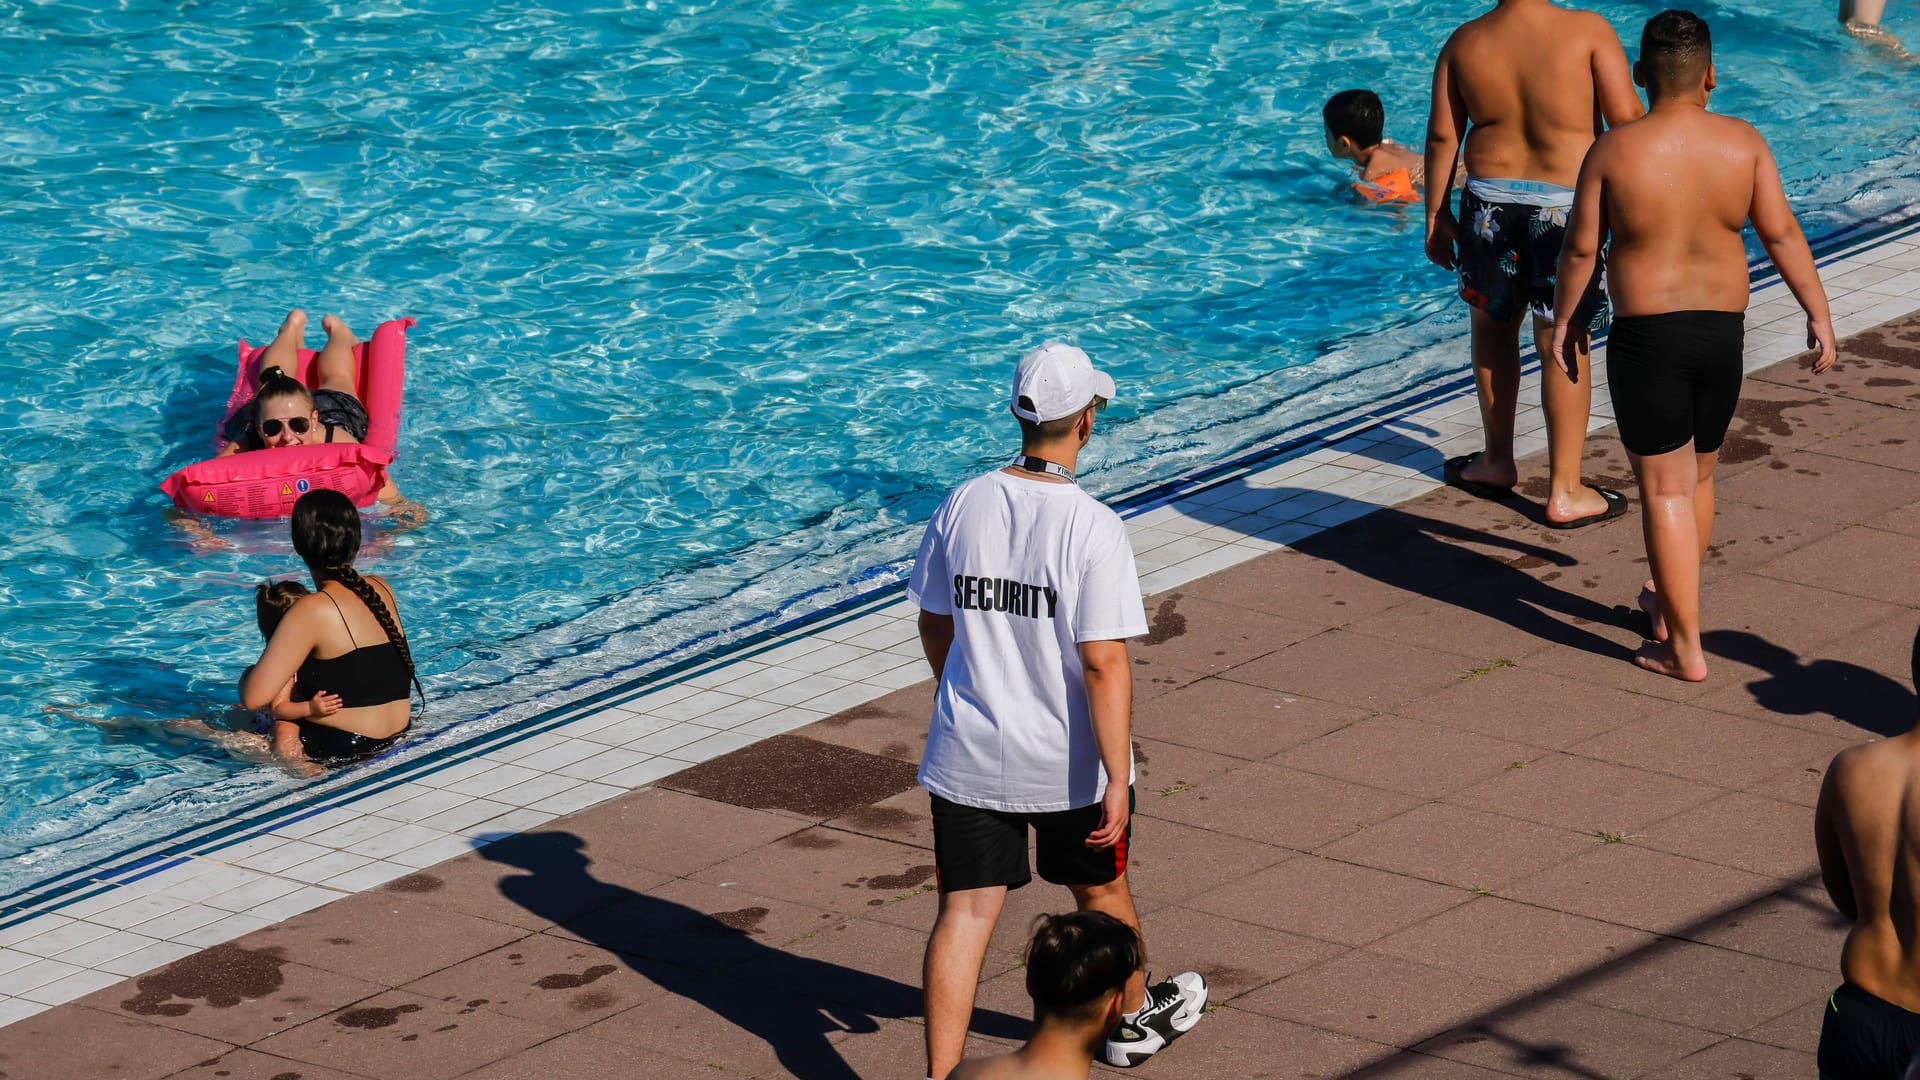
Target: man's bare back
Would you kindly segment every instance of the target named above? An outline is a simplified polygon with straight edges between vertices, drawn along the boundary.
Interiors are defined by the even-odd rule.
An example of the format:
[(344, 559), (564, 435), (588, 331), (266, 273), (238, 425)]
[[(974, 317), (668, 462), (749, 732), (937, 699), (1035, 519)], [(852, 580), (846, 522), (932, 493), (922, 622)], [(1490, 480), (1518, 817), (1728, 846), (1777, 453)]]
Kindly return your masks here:
[[(1602, 128), (1602, 117), (1619, 124), (1641, 113), (1623, 49), (1610, 23), (1598, 14), (1559, 8), (1544, 0), (1503, 0), (1494, 10), (1459, 27), (1444, 47), (1436, 67), (1430, 138), (1455, 143), (1468, 122), (1464, 157), (1470, 177), (1542, 181), (1572, 188), (1584, 155)], [(1447, 165), (1442, 161), (1429, 161), (1429, 170)]]
[(1852, 747), (1840, 753), (1829, 767), (1816, 810), (1816, 841), (1824, 884), (1837, 909), (1854, 923), (1841, 950), (1842, 977), (1881, 999), (1920, 1013), (1920, 897), (1915, 894), (1920, 879), (1920, 731), (1893, 738)]

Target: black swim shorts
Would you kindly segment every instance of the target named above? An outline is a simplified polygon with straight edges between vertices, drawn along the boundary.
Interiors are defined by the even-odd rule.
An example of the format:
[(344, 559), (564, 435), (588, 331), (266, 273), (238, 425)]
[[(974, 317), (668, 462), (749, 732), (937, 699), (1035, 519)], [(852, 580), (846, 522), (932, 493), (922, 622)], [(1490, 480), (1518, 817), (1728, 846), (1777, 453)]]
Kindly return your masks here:
[[(1028, 862), (1028, 827), (1033, 828), (1035, 864), (1042, 879), (1059, 885), (1094, 885), (1112, 882), (1125, 872), (1131, 833), (1131, 821), (1118, 845), (1097, 851), (1086, 846), (1086, 838), (1098, 828), (1103, 810), (1099, 803), (1063, 811), (1044, 813), (1014, 813), (961, 805), (936, 795), (932, 799), (937, 884), (941, 893), (998, 886), (1018, 888), (1030, 882), (1033, 871)], [(1129, 790), (1130, 809), (1134, 792)]]
[(1821, 1080), (1904, 1080), (1910, 1063), (1920, 1054), (1920, 1015), (1880, 999), (1850, 983), (1843, 983), (1827, 1000), (1817, 1052), (1817, 1068)]
[(322, 764), (339, 765), (367, 759), (394, 745), (405, 733), (406, 729), (389, 737), (377, 739), (342, 729), (303, 720), (296, 721), (303, 751), (309, 760)]
[(1606, 364), (1617, 425), (1623, 445), (1633, 454), (1647, 456), (1676, 451), (1691, 442), (1696, 453), (1712, 453), (1721, 447), (1736, 407), (1743, 376), (1744, 312), (1697, 310), (1615, 318), (1608, 341)]
[[(1468, 189), (1460, 197), (1457, 261), (1460, 294), (1469, 304), (1501, 322), (1512, 322), (1529, 310), (1538, 318), (1551, 320), (1558, 262), (1566, 229), (1568, 208), (1485, 201)], [(1587, 326), (1596, 331), (1607, 323), (1608, 306), (1602, 286), (1605, 259), (1603, 254), (1595, 278), (1581, 300), (1581, 312), (1591, 311)]]

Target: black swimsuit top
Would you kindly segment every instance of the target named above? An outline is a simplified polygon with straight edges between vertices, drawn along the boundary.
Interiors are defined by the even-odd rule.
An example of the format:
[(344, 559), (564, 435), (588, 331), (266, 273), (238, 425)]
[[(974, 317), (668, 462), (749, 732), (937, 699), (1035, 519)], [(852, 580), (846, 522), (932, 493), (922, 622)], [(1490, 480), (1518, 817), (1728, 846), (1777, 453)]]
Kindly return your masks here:
[[(351, 652), (332, 658), (309, 657), (298, 669), (297, 680), (301, 692), (307, 696), (324, 691), (338, 695), (344, 708), (372, 707), (410, 698), (410, 679), (404, 659), (397, 645), (390, 641), (359, 648), (348, 626), (349, 636), (356, 646)], [(327, 595), (339, 611), (338, 601)], [(347, 622), (341, 612), (343, 626)]]

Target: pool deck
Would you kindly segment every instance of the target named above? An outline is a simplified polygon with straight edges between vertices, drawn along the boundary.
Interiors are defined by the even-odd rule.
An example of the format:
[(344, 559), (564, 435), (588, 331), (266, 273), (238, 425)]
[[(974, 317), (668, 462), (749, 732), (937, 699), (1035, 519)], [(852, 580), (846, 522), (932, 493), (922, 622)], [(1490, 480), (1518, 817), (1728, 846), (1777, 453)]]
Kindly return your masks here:
[[(1841, 933), (1815, 875), (1809, 811), (1823, 765), (1839, 747), (1912, 724), (1917, 707), (1906, 677), (1920, 582), (1920, 313), (1863, 328), (1920, 305), (1920, 236), (1905, 234), (1824, 271), (1846, 304), (1841, 367), (1817, 379), (1793, 361), (1777, 285), (1755, 297), (1750, 378), (1721, 471), (1721, 518), (1704, 593), (1712, 678), (1694, 687), (1639, 672), (1625, 659), (1639, 639), (1628, 607), (1645, 572), (1637, 515), (1573, 533), (1543, 530), (1532, 502), (1487, 503), (1430, 486), (1437, 455), (1472, 447), (1475, 432), (1457, 397), (1378, 424), (1301, 457), (1227, 473), (1133, 516), (1153, 632), (1134, 647), (1139, 775), (1133, 874), (1155, 969), (1206, 972), (1218, 1008), (1141, 1076), (1806, 1077)], [(532, 1078), (917, 1075), (919, 957), (934, 910), (926, 801), (912, 780), (931, 695), (896, 598), (803, 639), (779, 640), (658, 689), (568, 718), (569, 734), (629, 771), (574, 778), (598, 804), (568, 815), (556, 786), (459, 791), (486, 769), (439, 776), (456, 801), (345, 792), (256, 836), (166, 862), (173, 879), (128, 876), (0, 928), (0, 988), (21, 1004), (0, 1034), (0, 1076), (26, 1078)], [(979, 1050), (1017, 1036), (1027, 1013), (1016, 953), (1033, 913), (1064, 907), (1065, 892), (1038, 883), (1013, 895), (983, 974)], [(711, 752), (670, 757), (663, 720), (718, 710), (735, 724), (700, 728)], [(739, 707), (818, 677), (868, 686), (845, 710), (834, 686), (753, 717)], [(1619, 444), (1605, 433), (1589, 441), (1589, 478), (1633, 491)], [(557, 735), (519, 746), (515, 768), (581, 772)], [(87, 959), (120, 932), (168, 949)], [(475, 801), (493, 816), (431, 822)], [(312, 892), (261, 890), (288, 873)], [(392, 833), (440, 829), (401, 850)]]

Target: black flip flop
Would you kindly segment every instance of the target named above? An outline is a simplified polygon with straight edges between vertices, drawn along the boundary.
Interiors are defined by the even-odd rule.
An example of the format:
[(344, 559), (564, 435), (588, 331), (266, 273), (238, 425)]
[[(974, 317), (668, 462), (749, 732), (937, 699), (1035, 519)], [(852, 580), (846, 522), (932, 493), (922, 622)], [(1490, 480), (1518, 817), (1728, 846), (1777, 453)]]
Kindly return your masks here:
[(1463, 469), (1480, 456), (1480, 451), (1446, 460), (1443, 467), (1443, 478), (1446, 484), (1478, 498), (1495, 501), (1505, 500), (1513, 495), (1513, 489), (1470, 480), (1463, 476)]
[(1549, 519), (1544, 522), (1549, 529), (1566, 530), (1579, 528), (1613, 519), (1622, 516), (1628, 509), (1628, 501), (1624, 495), (1616, 490), (1589, 485), (1590, 489), (1600, 494), (1607, 505), (1605, 511), (1564, 522), (1556, 522)]

